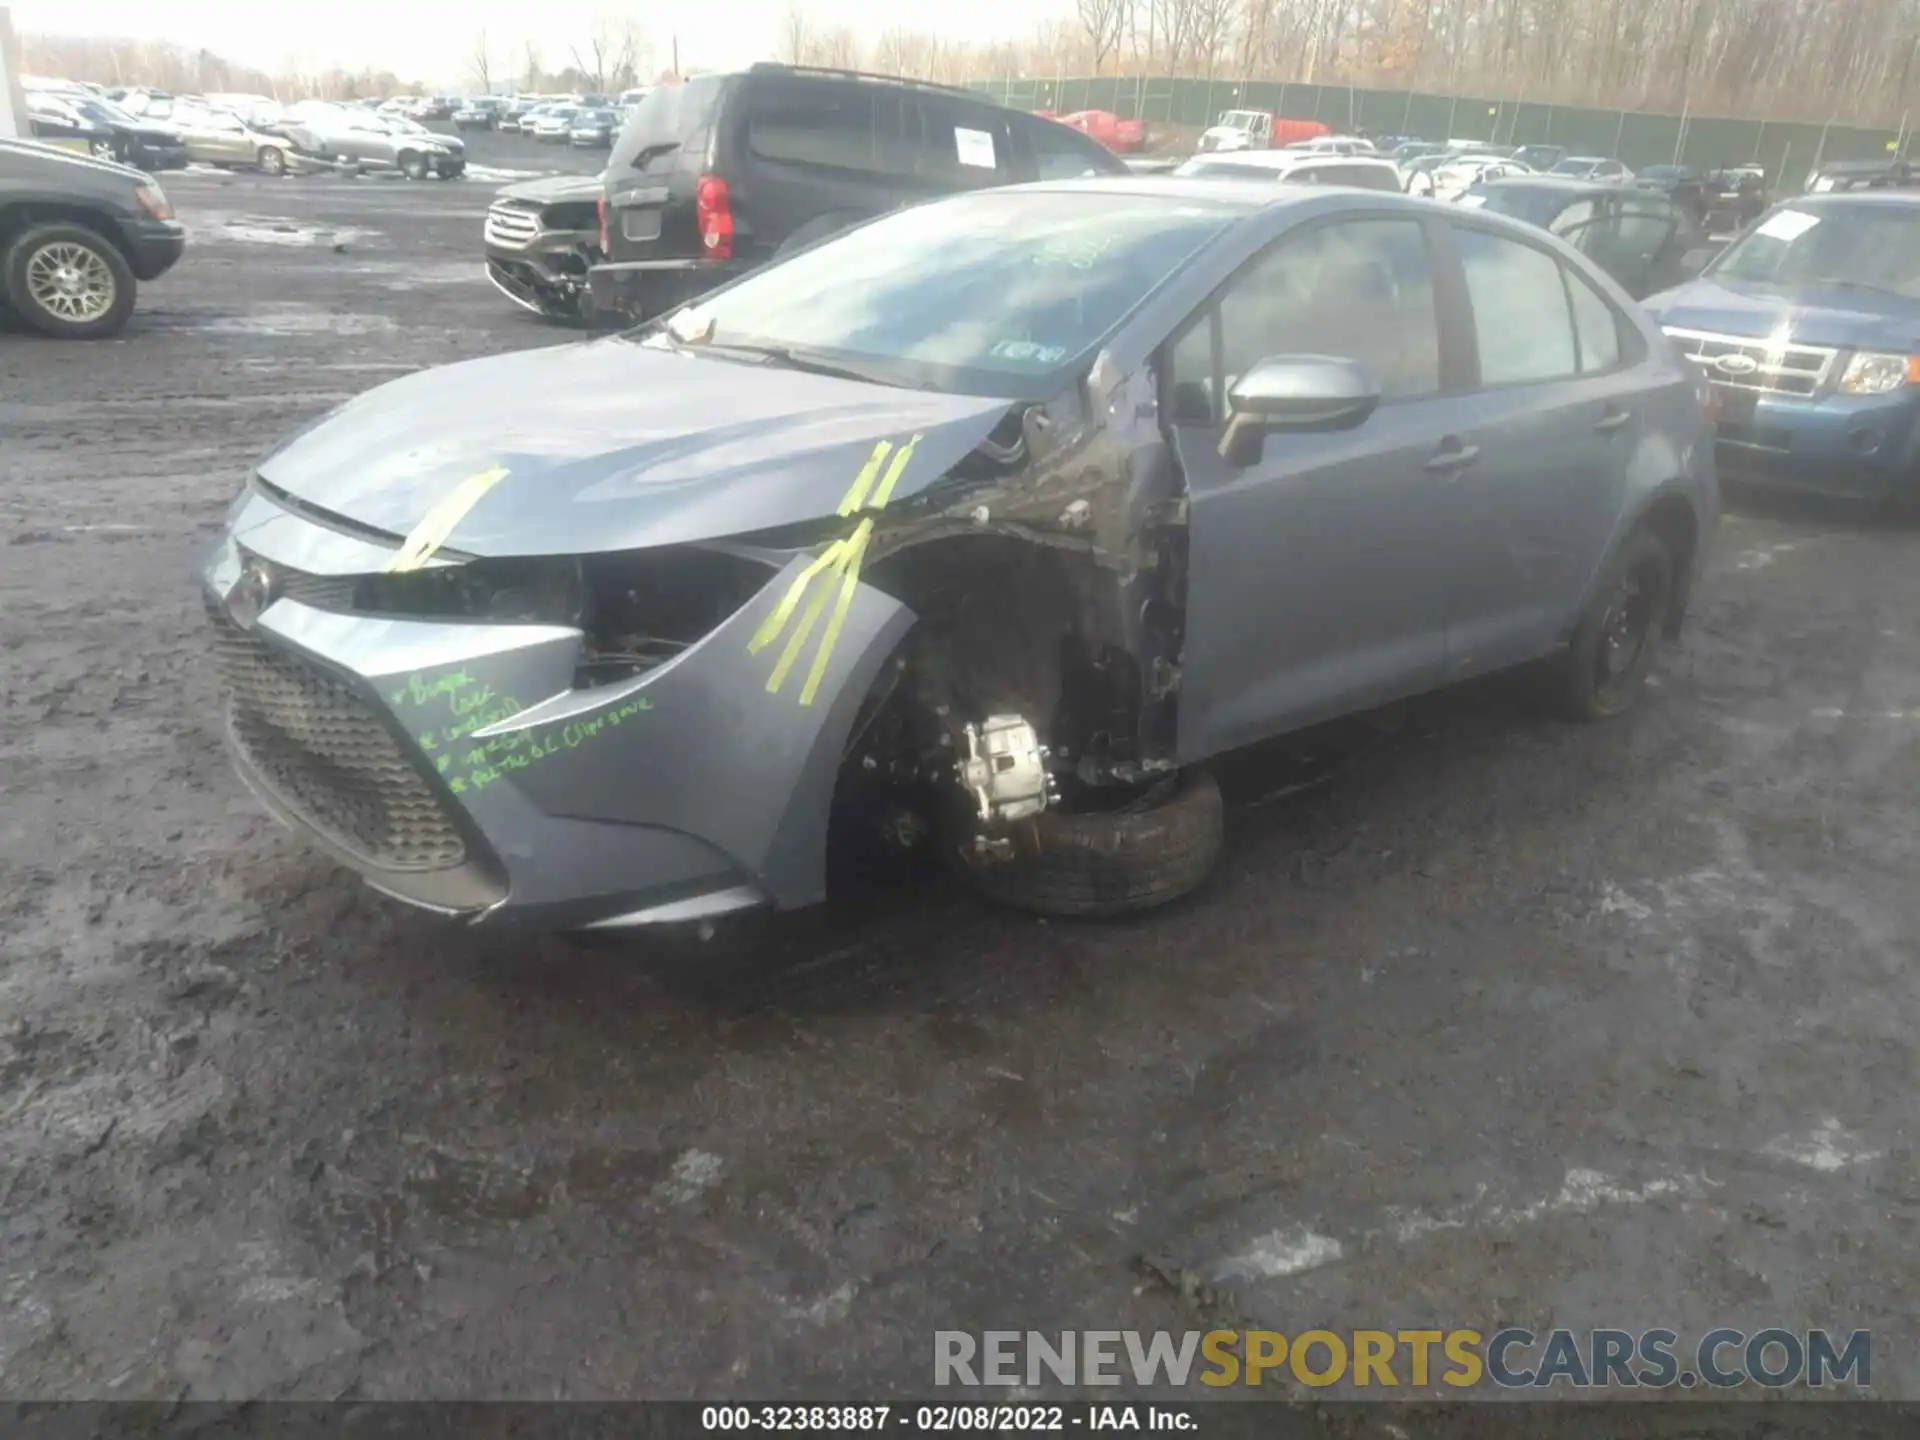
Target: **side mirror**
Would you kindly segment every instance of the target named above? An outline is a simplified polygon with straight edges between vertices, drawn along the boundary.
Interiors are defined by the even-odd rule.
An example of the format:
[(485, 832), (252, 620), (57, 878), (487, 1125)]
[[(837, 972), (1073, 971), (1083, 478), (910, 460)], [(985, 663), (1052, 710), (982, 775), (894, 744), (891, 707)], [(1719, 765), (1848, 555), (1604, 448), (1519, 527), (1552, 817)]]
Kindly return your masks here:
[(1381, 401), (1381, 387), (1364, 365), (1349, 358), (1319, 355), (1293, 355), (1262, 358), (1234, 383), (1229, 392), (1229, 423), (1220, 445), (1220, 455), (1230, 463), (1243, 466), (1259, 460), (1265, 434), (1274, 431), (1316, 432), (1350, 429), (1364, 423)]

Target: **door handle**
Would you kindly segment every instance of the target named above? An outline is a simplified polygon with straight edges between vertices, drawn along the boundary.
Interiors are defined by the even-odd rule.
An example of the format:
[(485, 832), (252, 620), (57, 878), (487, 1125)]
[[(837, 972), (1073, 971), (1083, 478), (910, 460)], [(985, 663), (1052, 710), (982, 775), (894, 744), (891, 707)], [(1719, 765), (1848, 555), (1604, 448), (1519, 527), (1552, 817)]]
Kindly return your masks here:
[(1463, 445), (1444, 448), (1426, 461), (1424, 469), (1437, 473), (1449, 473), (1463, 469), (1475, 462), (1480, 452), (1478, 445)]
[(1604, 417), (1594, 423), (1593, 427), (1596, 431), (1609, 432), (1620, 429), (1630, 423), (1634, 417), (1630, 410), (1610, 410)]

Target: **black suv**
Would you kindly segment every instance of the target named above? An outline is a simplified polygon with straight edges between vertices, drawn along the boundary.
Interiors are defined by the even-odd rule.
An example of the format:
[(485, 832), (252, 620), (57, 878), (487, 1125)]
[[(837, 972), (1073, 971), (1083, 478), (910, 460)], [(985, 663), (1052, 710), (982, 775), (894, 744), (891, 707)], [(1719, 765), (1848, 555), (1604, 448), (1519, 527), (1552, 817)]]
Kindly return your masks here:
[(41, 143), (0, 138), (0, 310), (10, 310), (29, 329), (54, 338), (93, 339), (119, 334), (133, 311), (138, 282), (156, 279), (182, 257), (186, 235), (159, 185), (138, 169), (74, 155)]
[(639, 320), (659, 314), (775, 257), (905, 204), (954, 192), (1026, 181), (1127, 173), (1125, 162), (1084, 134), (1051, 120), (1001, 106), (976, 92), (855, 72), (759, 63), (742, 72), (698, 77), (651, 91), (635, 109), (610, 156), (601, 197), (601, 249), (606, 259), (589, 272), (594, 311)]

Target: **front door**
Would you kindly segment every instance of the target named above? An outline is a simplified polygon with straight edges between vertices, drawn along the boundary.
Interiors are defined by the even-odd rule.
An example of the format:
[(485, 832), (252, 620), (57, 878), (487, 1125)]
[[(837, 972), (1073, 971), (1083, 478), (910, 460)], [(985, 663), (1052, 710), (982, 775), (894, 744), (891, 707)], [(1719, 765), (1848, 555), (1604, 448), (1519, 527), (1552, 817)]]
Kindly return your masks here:
[[(1458, 483), (1477, 458), (1449, 432), (1455, 402), (1443, 396), (1442, 345), (1425, 223), (1411, 217), (1344, 218), (1288, 232), (1237, 274), (1169, 343), (1163, 364), (1177, 452), (1189, 489), (1189, 577), (1179, 747), (1188, 762), (1430, 687), (1443, 673), (1458, 540)], [(1269, 434), (1257, 462), (1236, 468), (1218, 454), (1234, 381), (1264, 356), (1336, 354), (1363, 362), (1382, 386), (1384, 402), (1362, 425), (1342, 432)]]

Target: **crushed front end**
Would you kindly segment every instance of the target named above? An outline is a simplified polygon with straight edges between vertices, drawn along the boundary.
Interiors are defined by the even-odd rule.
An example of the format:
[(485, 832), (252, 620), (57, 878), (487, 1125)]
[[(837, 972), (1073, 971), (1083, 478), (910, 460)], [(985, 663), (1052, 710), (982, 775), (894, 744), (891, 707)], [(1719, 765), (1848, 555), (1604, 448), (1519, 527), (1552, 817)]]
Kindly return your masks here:
[(273, 814), (383, 893), (442, 913), (568, 929), (689, 919), (757, 906), (792, 907), (823, 898), (827, 817), (839, 764), (861, 700), (912, 619), (900, 603), (867, 586), (855, 586), (808, 704), (773, 694), (749, 644), (806, 561), (748, 549), (687, 546), (645, 555), (473, 560), (443, 553), (421, 569), (396, 573), (394, 544), (317, 518), (257, 481), (236, 504), (228, 531), (202, 572), (221, 670), (226, 733), (239, 774)]

